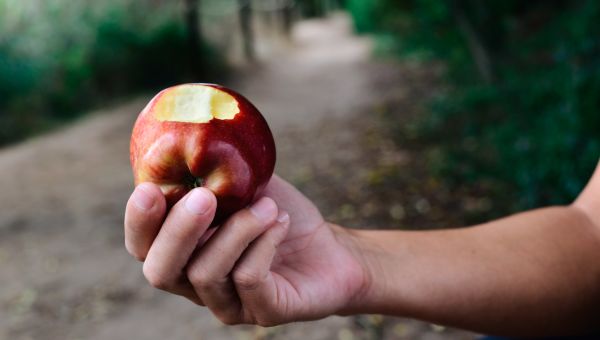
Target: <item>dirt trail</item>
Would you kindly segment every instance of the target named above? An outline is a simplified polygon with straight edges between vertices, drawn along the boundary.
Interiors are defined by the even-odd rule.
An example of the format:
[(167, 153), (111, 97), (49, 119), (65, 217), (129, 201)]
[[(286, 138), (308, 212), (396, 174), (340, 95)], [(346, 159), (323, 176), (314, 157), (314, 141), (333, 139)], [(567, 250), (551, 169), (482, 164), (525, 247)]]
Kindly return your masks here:
[[(143, 279), (140, 264), (128, 256), (123, 247), (122, 222), (124, 205), (132, 187), (128, 153), (130, 131), (136, 115), (149, 98), (143, 97), (116, 108), (94, 113), (64, 129), (0, 151), (0, 283), (0, 339), (334, 339), (373, 338), (372, 334), (354, 332), (359, 322), (381, 323), (381, 319), (333, 317), (313, 323), (301, 323), (268, 329), (248, 326), (224, 327), (210, 313), (182, 299), (150, 288)], [(352, 36), (348, 19), (339, 14), (330, 19), (302, 22), (294, 31), (294, 47), (253, 70), (245, 71), (229, 85), (248, 96), (266, 115), (278, 142), (278, 172), (296, 183), (307, 181), (306, 166), (315, 162), (326, 163), (331, 155), (344, 162), (360, 162), (351, 150), (358, 147), (355, 132), (344, 123), (366, 108), (399, 88), (380, 86), (376, 91), (373, 82), (380, 83), (399, 75), (391, 66), (377, 65), (368, 60), (371, 44), (368, 39)], [(405, 321), (401, 324), (396, 324), (384, 338), (421, 338), (432, 339), (465, 338), (465, 334), (436, 331), (426, 324)]]

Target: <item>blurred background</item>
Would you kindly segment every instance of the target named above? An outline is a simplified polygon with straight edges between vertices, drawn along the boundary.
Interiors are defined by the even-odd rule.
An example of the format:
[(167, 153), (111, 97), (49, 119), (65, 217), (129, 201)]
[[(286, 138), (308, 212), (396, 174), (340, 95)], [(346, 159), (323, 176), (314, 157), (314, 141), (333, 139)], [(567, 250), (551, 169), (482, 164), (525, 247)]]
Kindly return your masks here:
[(410, 320), (378, 316), (339, 317), (266, 329), (250, 326), (223, 327), (211, 314), (179, 298), (151, 289), (143, 280), (141, 265), (124, 253), (122, 229), (124, 206), (133, 186), (128, 160), (129, 137), (135, 117), (156, 91), (181, 82), (219, 82), (245, 94), (264, 113), (274, 133), (278, 149), (277, 171), (315, 201), (328, 220), (351, 227), (372, 228), (428, 229), (466, 226), (536, 206), (569, 203), (585, 185), (600, 156), (600, 3), (593, 1), (357, 0), (127, 0), (82, 1), (0, 0), (0, 295), (0, 339), (474, 339), (475, 334)]

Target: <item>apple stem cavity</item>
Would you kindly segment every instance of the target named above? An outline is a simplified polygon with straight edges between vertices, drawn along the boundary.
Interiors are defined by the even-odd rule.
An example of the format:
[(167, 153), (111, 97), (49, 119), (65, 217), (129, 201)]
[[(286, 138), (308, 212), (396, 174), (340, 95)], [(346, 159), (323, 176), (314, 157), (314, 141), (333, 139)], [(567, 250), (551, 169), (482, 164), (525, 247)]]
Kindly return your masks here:
[(192, 188), (202, 187), (204, 183), (204, 182), (201, 177), (197, 177), (195, 178), (194, 178), (192, 186), (194, 187)]
[(201, 177), (197, 177), (190, 174), (186, 177), (188, 178), (184, 181), (187, 183), (188, 188), (192, 189), (196, 188), (201, 187), (204, 185), (204, 181)]

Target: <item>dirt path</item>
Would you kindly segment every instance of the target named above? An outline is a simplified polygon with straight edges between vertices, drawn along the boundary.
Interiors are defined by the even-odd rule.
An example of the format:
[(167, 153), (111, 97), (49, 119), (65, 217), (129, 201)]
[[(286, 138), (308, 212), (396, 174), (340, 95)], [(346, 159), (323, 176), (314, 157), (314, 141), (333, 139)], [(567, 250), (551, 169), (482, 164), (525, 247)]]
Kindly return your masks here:
[[(13, 147), (0, 151), (0, 207), (0, 339), (356, 339), (384, 338), (389, 339), (460, 339), (472, 337), (465, 333), (434, 328), (427, 324), (392, 318), (368, 317), (343, 318), (333, 317), (313, 323), (301, 323), (268, 329), (246, 326), (224, 327), (207, 312), (182, 299), (152, 289), (144, 282), (140, 265), (126, 254), (122, 242), (123, 207), (132, 187), (128, 156), (129, 135), (134, 119), (149, 98), (140, 98), (120, 107), (93, 114), (67, 128)], [(359, 114), (370, 110), (393, 93), (405, 93), (397, 86), (410, 87), (410, 82), (392, 86), (400, 76), (397, 68), (372, 63), (368, 59), (371, 47), (370, 40), (351, 36), (347, 17), (337, 16), (331, 19), (302, 22), (294, 31), (295, 47), (254, 70), (242, 72), (230, 85), (246, 95), (263, 111), (272, 127), (278, 144), (278, 172), (298, 185), (317, 201), (328, 217), (339, 220), (353, 220), (353, 210), (342, 203), (347, 201), (346, 192), (341, 190), (336, 196), (336, 186), (345, 186), (343, 169), (356, 169), (359, 174), (365, 159), (360, 151), (363, 139), (356, 137), (364, 128)], [(394, 160), (401, 163), (403, 154), (386, 152)]]

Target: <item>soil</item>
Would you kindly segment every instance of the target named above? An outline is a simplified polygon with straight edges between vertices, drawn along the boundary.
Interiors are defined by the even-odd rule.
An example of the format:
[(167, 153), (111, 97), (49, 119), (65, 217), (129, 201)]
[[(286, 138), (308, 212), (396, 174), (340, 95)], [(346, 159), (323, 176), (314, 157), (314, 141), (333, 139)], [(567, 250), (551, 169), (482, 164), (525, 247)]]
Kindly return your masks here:
[[(253, 326), (224, 326), (207, 311), (183, 299), (151, 288), (144, 280), (140, 265), (124, 250), (122, 224), (125, 203), (133, 187), (128, 155), (129, 138), (134, 119), (150, 97), (142, 96), (121, 105), (92, 113), (65, 128), (0, 151), (0, 207), (0, 339), (425, 339), (473, 339), (475, 334), (406, 319), (378, 316), (332, 317), (319, 321), (286, 325), (267, 329)], [(289, 48), (254, 67), (241, 70), (226, 84), (244, 94), (260, 108), (271, 125), (278, 147), (278, 173), (292, 182), (313, 199), (330, 220), (352, 227), (374, 227), (389, 228), (426, 227), (431, 219), (422, 216), (450, 217), (436, 210), (435, 197), (446, 195), (436, 181), (425, 183), (436, 191), (433, 199), (410, 186), (423, 167), (412, 150), (400, 150), (389, 136), (384, 117), (391, 104), (396, 112), (416, 113), (429, 96), (437, 74), (436, 68), (408, 62), (372, 61), (373, 42), (368, 38), (353, 36), (348, 17), (338, 14), (326, 19), (304, 21), (295, 26)]]

